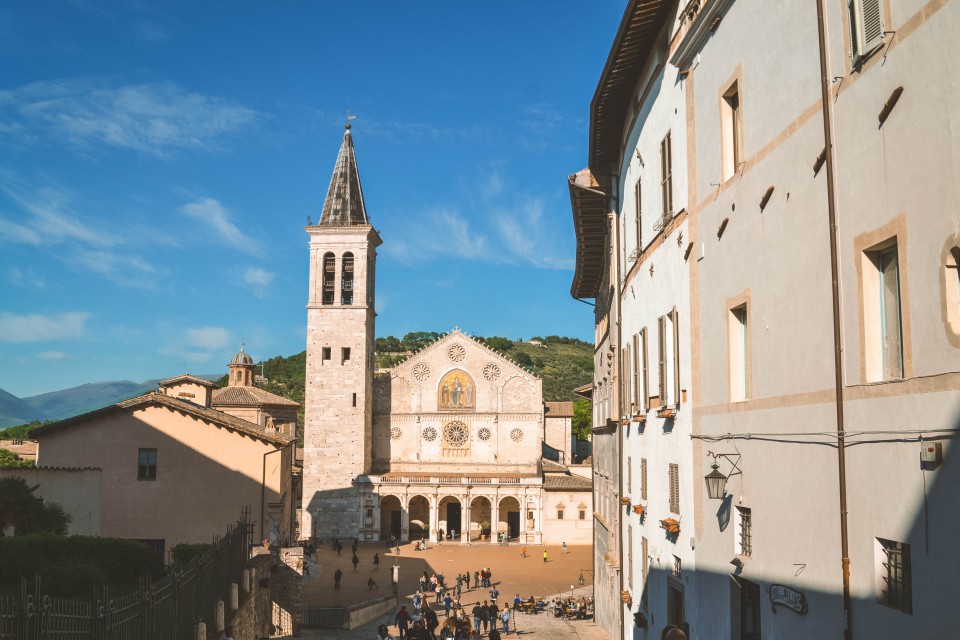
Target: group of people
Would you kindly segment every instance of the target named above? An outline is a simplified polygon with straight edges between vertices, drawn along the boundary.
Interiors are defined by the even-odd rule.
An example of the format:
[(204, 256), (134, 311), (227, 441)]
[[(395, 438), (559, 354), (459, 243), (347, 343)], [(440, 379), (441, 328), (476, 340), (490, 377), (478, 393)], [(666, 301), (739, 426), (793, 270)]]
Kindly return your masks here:
[(554, 612), (556, 617), (564, 617), (578, 619), (582, 620), (593, 616), (593, 599), (582, 596), (579, 598), (570, 597), (566, 598), (557, 598), (554, 602)]

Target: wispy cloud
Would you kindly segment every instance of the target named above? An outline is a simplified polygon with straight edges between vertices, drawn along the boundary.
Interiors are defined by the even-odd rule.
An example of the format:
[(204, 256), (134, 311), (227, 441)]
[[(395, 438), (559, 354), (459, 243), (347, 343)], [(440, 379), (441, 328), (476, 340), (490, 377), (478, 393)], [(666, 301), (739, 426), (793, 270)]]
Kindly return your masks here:
[(402, 215), (405, 222), (403, 228), (392, 230), (391, 242), (384, 245), (383, 252), (401, 262), (411, 265), (438, 258), (452, 258), (498, 264), (516, 264), (551, 269), (573, 269), (573, 258), (561, 248), (560, 232), (545, 220), (546, 199), (513, 192), (498, 170), (474, 183), (480, 186), (470, 193), (480, 197), (475, 203), (466, 197), (462, 206), (440, 207)]
[[(133, 248), (147, 236), (116, 228), (116, 224), (108, 230), (108, 224), (81, 212), (69, 191), (50, 185), (36, 187), (29, 184), (13, 172), (0, 170), (0, 243), (27, 245), (42, 250), (57, 246), (51, 253), (55, 259), (61, 260), (72, 269), (90, 271), (123, 286), (151, 289), (153, 285), (151, 278), (158, 270)], [(29, 269), (14, 268), (9, 269), (6, 278), (18, 286), (44, 287), (44, 282)]]
[(8, 135), (42, 136), (53, 142), (63, 140), (84, 149), (106, 146), (132, 150), (154, 156), (165, 157), (187, 150), (207, 152), (221, 150), (225, 137), (254, 125), (257, 118), (256, 112), (226, 99), (189, 92), (173, 82), (111, 87), (91, 79), (78, 78), (38, 82), (0, 92), (0, 112)]
[(244, 273), (244, 279), (247, 284), (251, 285), (264, 287), (269, 285), (273, 280), (276, 274), (268, 272), (261, 268), (247, 268)]
[(211, 327), (190, 328), (186, 329), (184, 336), (186, 345), (192, 347), (208, 350), (220, 349), (226, 347), (229, 343), (230, 339), (230, 335), (227, 329), (220, 327)]
[(70, 359), (68, 355), (64, 352), (60, 351), (44, 351), (37, 355), (38, 359), (42, 360), (51, 361), (61, 361)]
[(28, 288), (41, 289), (45, 289), (47, 285), (43, 276), (35, 272), (32, 267), (28, 266), (26, 268), (22, 268), (16, 265), (13, 265), (6, 269), (5, 274), (7, 281), (14, 286)]
[(254, 255), (261, 255), (261, 249), (257, 242), (242, 232), (231, 219), (231, 212), (217, 200), (213, 198), (205, 197), (184, 205), (180, 209), (181, 213), (199, 222), (215, 232), (216, 236), (212, 239)]
[(8, 312), (0, 312), (0, 341), (14, 343), (66, 340), (80, 338), (84, 334), (86, 322), (92, 315), (84, 312), (69, 312), (52, 315), (35, 314), (21, 315)]

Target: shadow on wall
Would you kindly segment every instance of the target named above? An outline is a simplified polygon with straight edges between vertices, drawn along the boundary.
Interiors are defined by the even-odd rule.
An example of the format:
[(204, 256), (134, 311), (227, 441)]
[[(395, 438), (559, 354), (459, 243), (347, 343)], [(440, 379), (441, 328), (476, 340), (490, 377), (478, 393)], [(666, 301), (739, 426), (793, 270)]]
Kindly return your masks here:
[[(928, 637), (957, 637), (957, 624), (955, 578), (960, 572), (960, 554), (956, 547), (956, 533), (960, 525), (960, 505), (955, 494), (960, 482), (960, 462), (947, 453), (948, 438), (925, 440), (926, 444), (941, 442), (944, 450), (943, 463), (921, 466), (926, 490), (910, 505), (889, 505), (890, 514), (865, 514), (863, 506), (850, 502), (851, 601), (853, 639)], [(791, 564), (804, 558), (784, 557), (782, 561), (798, 567), (790, 581), (772, 581), (746, 558), (739, 567), (732, 564), (729, 572), (682, 572), (677, 576), (667, 562), (650, 568), (643, 595), (631, 603), (624, 622), (635, 640), (656, 638), (667, 623), (688, 622), (690, 639), (732, 638), (753, 640), (763, 637), (803, 640), (820, 637), (843, 638), (844, 622), (840, 557), (830, 559), (836, 590), (816, 589), (804, 574), (805, 565)], [(906, 510), (915, 511), (909, 532), (891, 559), (880, 538), (854, 539), (855, 531), (884, 526)], [(812, 535), (839, 549), (838, 515), (823, 523), (812, 514), (807, 521)], [(910, 469), (921, 469), (918, 441), (875, 440), (854, 443), (853, 449), (876, 446), (898, 446), (914, 462)], [(730, 496), (717, 504), (716, 521), (708, 518), (706, 526), (725, 530), (730, 522)], [(869, 480), (869, 475), (848, 476), (848, 493), (852, 493), (850, 483)], [(684, 610), (703, 612), (701, 619), (685, 619)], [(885, 581), (885, 577), (902, 578), (902, 586)], [(867, 558), (862, 550), (873, 547), (873, 555)], [(960, 429), (960, 419), (954, 419), (953, 429)], [(868, 535), (883, 535), (881, 528)], [(883, 595), (883, 590), (893, 593), (892, 597)], [(754, 545), (764, 543), (755, 537)]]
[[(43, 434), (41, 440), (43, 447), (42, 466), (101, 467), (99, 535), (144, 540), (158, 550), (163, 550), (167, 561), (172, 547), (180, 543), (207, 543), (235, 519), (243, 507), (249, 507), (255, 524), (254, 535), (258, 540), (273, 534), (281, 544), (286, 542), (293, 512), (289, 494), (281, 495), (262, 484), (263, 475), (282, 473), (283, 449), (271, 450), (268, 455), (245, 453), (251, 467), (245, 474), (228, 467), (181, 441), (165, 434), (136, 418), (123, 414), (110, 416), (86, 425), (75, 425)], [(140, 450), (156, 450), (151, 479), (138, 479)], [(208, 424), (197, 429), (219, 429)]]

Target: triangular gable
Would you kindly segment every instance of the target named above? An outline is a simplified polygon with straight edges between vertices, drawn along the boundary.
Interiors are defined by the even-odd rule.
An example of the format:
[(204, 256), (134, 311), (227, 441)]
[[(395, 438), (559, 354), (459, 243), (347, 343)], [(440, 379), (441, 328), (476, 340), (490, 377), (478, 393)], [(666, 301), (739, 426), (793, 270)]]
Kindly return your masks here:
[[(389, 369), (391, 377), (416, 378), (415, 368), (417, 364), (429, 358), (436, 352), (448, 351), (454, 349), (456, 345), (462, 346), (465, 351), (463, 361), (471, 351), (497, 364), (501, 368), (500, 376), (504, 379), (520, 376), (528, 380), (535, 380), (539, 378), (516, 364), (511, 360), (500, 353), (488, 347), (476, 339), (456, 329), (442, 336), (404, 361)], [(455, 353), (447, 353), (452, 366), (456, 366), (457, 362)]]

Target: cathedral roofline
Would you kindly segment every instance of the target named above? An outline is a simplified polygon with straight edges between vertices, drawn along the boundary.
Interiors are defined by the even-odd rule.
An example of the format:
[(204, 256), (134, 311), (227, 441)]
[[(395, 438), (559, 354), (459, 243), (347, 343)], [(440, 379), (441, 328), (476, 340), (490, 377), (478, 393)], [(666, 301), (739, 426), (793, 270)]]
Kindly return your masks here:
[(452, 331), (442, 335), (434, 342), (421, 349), (405, 360), (386, 370), (392, 374), (402, 368), (423, 358), (426, 352), (445, 341), (457, 338), (468, 340), (489, 353), (492, 357), (514, 369), (526, 378), (532, 380), (541, 380), (538, 376), (528, 371), (510, 359), (471, 336), (462, 332), (459, 327), (455, 327)]

